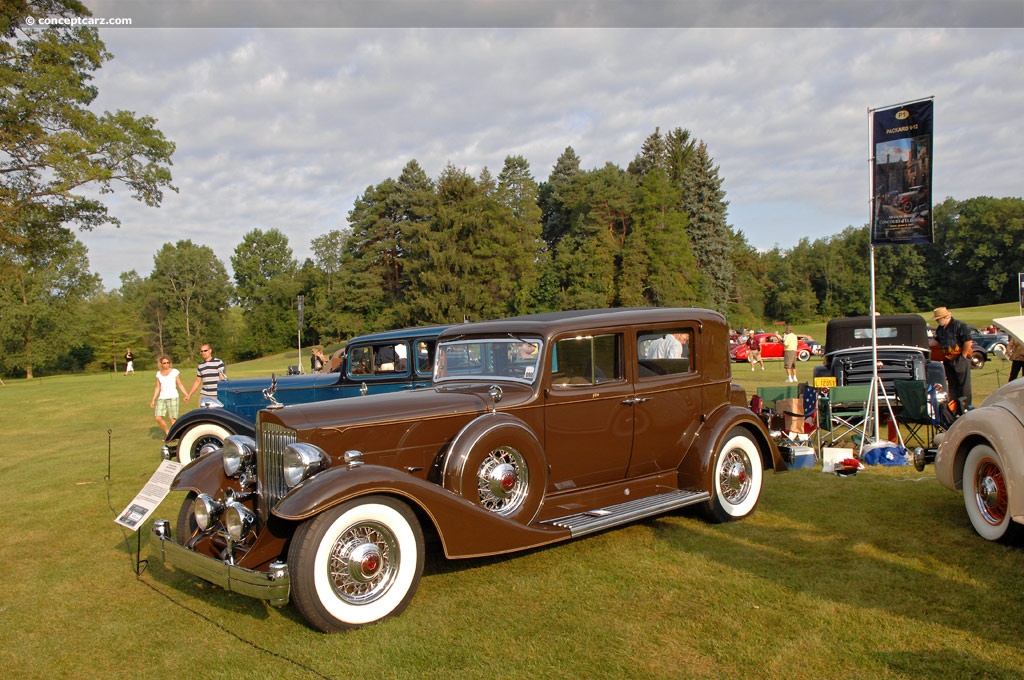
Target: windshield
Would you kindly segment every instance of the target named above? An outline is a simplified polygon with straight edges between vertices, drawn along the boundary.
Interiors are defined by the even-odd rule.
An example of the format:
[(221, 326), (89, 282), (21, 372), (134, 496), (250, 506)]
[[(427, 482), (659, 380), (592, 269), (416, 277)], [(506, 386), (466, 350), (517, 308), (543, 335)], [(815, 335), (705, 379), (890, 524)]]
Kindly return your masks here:
[(470, 379), (475, 380), (513, 380), (532, 384), (537, 377), (542, 345), (540, 339), (500, 338), (488, 338), (447, 342), (437, 346), (434, 370), (434, 381)]

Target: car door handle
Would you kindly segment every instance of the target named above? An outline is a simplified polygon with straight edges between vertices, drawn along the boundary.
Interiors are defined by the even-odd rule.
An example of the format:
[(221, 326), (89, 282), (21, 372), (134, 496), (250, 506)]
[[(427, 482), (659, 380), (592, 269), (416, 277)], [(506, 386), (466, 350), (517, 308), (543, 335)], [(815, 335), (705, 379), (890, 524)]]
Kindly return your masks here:
[(650, 400), (650, 398), (644, 397), (632, 397), (626, 399), (622, 401), (622, 404), (627, 405), (633, 405), (645, 402)]

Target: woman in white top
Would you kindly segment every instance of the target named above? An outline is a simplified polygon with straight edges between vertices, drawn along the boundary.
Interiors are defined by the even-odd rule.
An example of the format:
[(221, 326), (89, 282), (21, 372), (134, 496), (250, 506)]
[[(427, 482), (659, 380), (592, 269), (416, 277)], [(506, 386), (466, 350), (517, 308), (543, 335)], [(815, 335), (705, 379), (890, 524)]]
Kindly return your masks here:
[[(156, 375), (156, 385), (150, 407), (155, 409), (155, 418), (166, 434), (178, 417), (179, 412), (178, 389), (183, 394), (188, 394), (181, 380), (179, 370), (171, 367), (171, 361), (168, 356), (162, 355), (159, 359), (160, 369)], [(164, 420), (165, 416), (170, 420), (169, 424)]]

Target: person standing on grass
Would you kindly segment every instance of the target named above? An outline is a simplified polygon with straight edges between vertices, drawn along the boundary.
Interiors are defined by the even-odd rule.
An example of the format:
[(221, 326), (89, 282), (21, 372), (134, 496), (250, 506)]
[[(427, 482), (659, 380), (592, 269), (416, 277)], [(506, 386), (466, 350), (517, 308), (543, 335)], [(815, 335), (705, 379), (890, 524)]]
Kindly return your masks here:
[[(177, 419), (179, 414), (178, 390), (187, 397), (187, 392), (181, 380), (179, 369), (172, 368), (170, 358), (166, 355), (162, 355), (159, 359), (160, 368), (156, 374), (156, 385), (151, 402), (150, 407), (155, 409), (155, 419), (166, 434)], [(165, 416), (169, 421), (165, 421)]]
[(751, 370), (754, 371), (756, 363), (760, 363), (762, 371), (764, 371), (764, 365), (761, 353), (761, 347), (760, 342), (756, 335), (751, 333), (747, 341), (748, 355), (748, 361), (751, 366)]
[(227, 380), (225, 363), (220, 359), (213, 357), (212, 348), (207, 342), (201, 346), (201, 353), (203, 360), (197, 367), (197, 376), (195, 381), (185, 397), (186, 404), (194, 392), (201, 387), (199, 405), (200, 407), (217, 403), (217, 386), (220, 380)]
[(798, 339), (791, 327), (787, 325), (785, 333), (782, 337), (784, 354), (784, 365), (787, 375), (786, 382), (797, 382), (796, 366), (798, 345)]
[(129, 346), (126, 350), (125, 358), (126, 366), (125, 371), (125, 375), (131, 374), (135, 374), (134, 365), (134, 356)]
[(962, 321), (954, 319), (947, 307), (939, 307), (934, 310), (933, 317), (937, 324), (934, 336), (930, 341), (930, 345), (938, 345), (944, 357), (943, 364), (947, 380), (949, 400), (957, 405), (961, 414), (971, 407), (972, 398), (971, 377), (971, 358), (973, 350), (973, 340), (968, 326)]
[(1011, 362), (1011, 367), (1008, 381), (1012, 381), (1018, 378), (1024, 368), (1024, 345), (1022, 345), (1014, 338), (1010, 338), (1007, 348), (1006, 355)]

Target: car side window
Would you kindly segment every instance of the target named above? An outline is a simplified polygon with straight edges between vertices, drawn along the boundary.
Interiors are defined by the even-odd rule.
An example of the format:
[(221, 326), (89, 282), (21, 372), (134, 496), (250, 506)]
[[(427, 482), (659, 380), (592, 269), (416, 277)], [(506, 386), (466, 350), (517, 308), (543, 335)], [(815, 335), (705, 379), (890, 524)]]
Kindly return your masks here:
[(434, 341), (420, 340), (415, 343), (415, 368), (417, 373), (429, 376), (433, 370), (433, 361), (435, 345)]
[(395, 343), (385, 343), (355, 347), (349, 351), (349, 375), (360, 377), (378, 375), (393, 375), (408, 372), (408, 348), (406, 343), (404, 341)]
[(622, 336), (618, 334), (565, 338), (556, 342), (551, 357), (552, 387), (565, 388), (576, 386), (592, 386), (623, 379), (622, 346)]
[(687, 373), (694, 370), (694, 359), (691, 340), (695, 336), (692, 327), (676, 327), (675, 328), (642, 330), (637, 333), (637, 352), (638, 374), (640, 378)]

